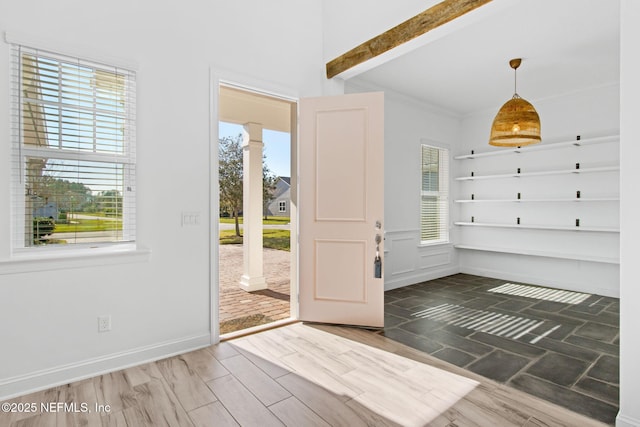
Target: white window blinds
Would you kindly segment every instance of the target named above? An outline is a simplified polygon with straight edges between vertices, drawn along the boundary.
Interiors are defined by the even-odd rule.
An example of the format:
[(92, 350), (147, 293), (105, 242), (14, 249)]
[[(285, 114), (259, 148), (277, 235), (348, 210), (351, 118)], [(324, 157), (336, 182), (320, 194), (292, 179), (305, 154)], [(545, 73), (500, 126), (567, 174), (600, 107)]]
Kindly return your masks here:
[(421, 163), (421, 189), (420, 222), (421, 243), (425, 244), (449, 242), (448, 218), (449, 214), (448, 190), (449, 176), (449, 153), (447, 149), (440, 148), (422, 144)]
[(17, 45), (13, 45), (12, 133), (12, 209), (13, 249), (59, 245), (92, 244), (134, 241), (136, 217), (135, 194), (135, 74), (131, 71)]

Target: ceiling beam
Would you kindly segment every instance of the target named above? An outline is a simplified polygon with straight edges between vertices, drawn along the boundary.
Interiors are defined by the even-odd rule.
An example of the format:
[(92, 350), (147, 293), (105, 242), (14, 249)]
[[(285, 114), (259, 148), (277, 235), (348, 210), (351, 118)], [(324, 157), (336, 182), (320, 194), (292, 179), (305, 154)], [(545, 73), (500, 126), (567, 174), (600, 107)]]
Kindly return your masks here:
[(493, 0), (445, 0), (405, 21), (393, 28), (363, 43), (331, 61), (326, 64), (326, 72), (328, 80), (345, 71), (355, 66), (382, 54), (402, 44), (422, 35), (475, 9)]

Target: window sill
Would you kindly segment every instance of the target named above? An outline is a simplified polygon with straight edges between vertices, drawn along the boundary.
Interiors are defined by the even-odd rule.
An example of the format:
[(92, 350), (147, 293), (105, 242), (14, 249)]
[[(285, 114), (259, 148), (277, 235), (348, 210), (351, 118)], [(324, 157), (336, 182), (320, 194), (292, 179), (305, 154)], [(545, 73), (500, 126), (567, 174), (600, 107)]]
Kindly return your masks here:
[(41, 251), (29, 251), (25, 253), (15, 254), (10, 260), (0, 261), (0, 275), (27, 273), (41, 271), (48, 271), (96, 266), (111, 265), (141, 262), (148, 262), (151, 256), (151, 249), (136, 247), (134, 243), (125, 245), (117, 245), (89, 248), (78, 248), (61, 250)]

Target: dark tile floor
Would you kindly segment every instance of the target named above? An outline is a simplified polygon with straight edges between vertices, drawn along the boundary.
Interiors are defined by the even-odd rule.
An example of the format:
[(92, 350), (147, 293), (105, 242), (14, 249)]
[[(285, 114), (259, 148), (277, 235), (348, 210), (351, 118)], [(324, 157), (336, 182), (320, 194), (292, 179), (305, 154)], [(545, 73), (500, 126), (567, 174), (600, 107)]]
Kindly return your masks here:
[(459, 274), (385, 292), (385, 327), (382, 333), (388, 337), (474, 372), (609, 424), (614, 424), (618, 410), (619, 390), (619, 299), (557, 290), (502, 280), (462, 274)]

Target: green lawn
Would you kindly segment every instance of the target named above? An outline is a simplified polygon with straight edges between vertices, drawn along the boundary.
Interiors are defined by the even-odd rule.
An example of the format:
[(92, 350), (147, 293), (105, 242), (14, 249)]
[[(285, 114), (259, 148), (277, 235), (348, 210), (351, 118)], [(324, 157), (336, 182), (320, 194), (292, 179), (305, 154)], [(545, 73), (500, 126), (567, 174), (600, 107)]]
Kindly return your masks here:
[[(268, 217), (268, 219), (263, 219), (263, 224), (276, 225), (284, 225), (289, 224), (291, 218), (287, 217)], [(224, 217), (220, 219), (220, 223), (235, 224), (234, 218)], [(243, 222), (243, 218), (239, 216), (239, 223), (242, 224)]]
[(281, 250), (290, 251), (290, 230), (268, 229), (270, 230), (263, 230), (263, 247)]
[[(281, 250), (290, 251), (290, 230), (266, 229), (263, 232), (263, 247)], [(220, 244), (242, 244), (243, 240), (242, 237), (237, 237), (234, 230), (220, 230)]]
[(122, 230), (122, 222), (118, 220), (83, 219), (78, 219), (69, 224), (65, 223), (56, 223), (53, 233), (76, 232), (105, 231)]
[[(122, 222), (118, 220), (84, 219), (76, 219), (70, 224), (57, 222), (53, 233), (76, 232), (105, 231), (122, 230)], [(263, 247), (288, 251), (290, 250), (290, 230), (266, 229), (263, 232)], [(220, 244), (242, 244), (243, 241), (242, 237), (235, 236), (235, 230), (221, 230), (220, 235)], [(263, 220), (263, 224), (280, 224), (284, 225), (289, 223), (290, 219), (282, 217), (272, 217), (266, 220)], [(220, 222), (234, 224), (233, 218), (221, 218)], [(98, 216), (98, 214), (89, 214), (93, 216)]]

